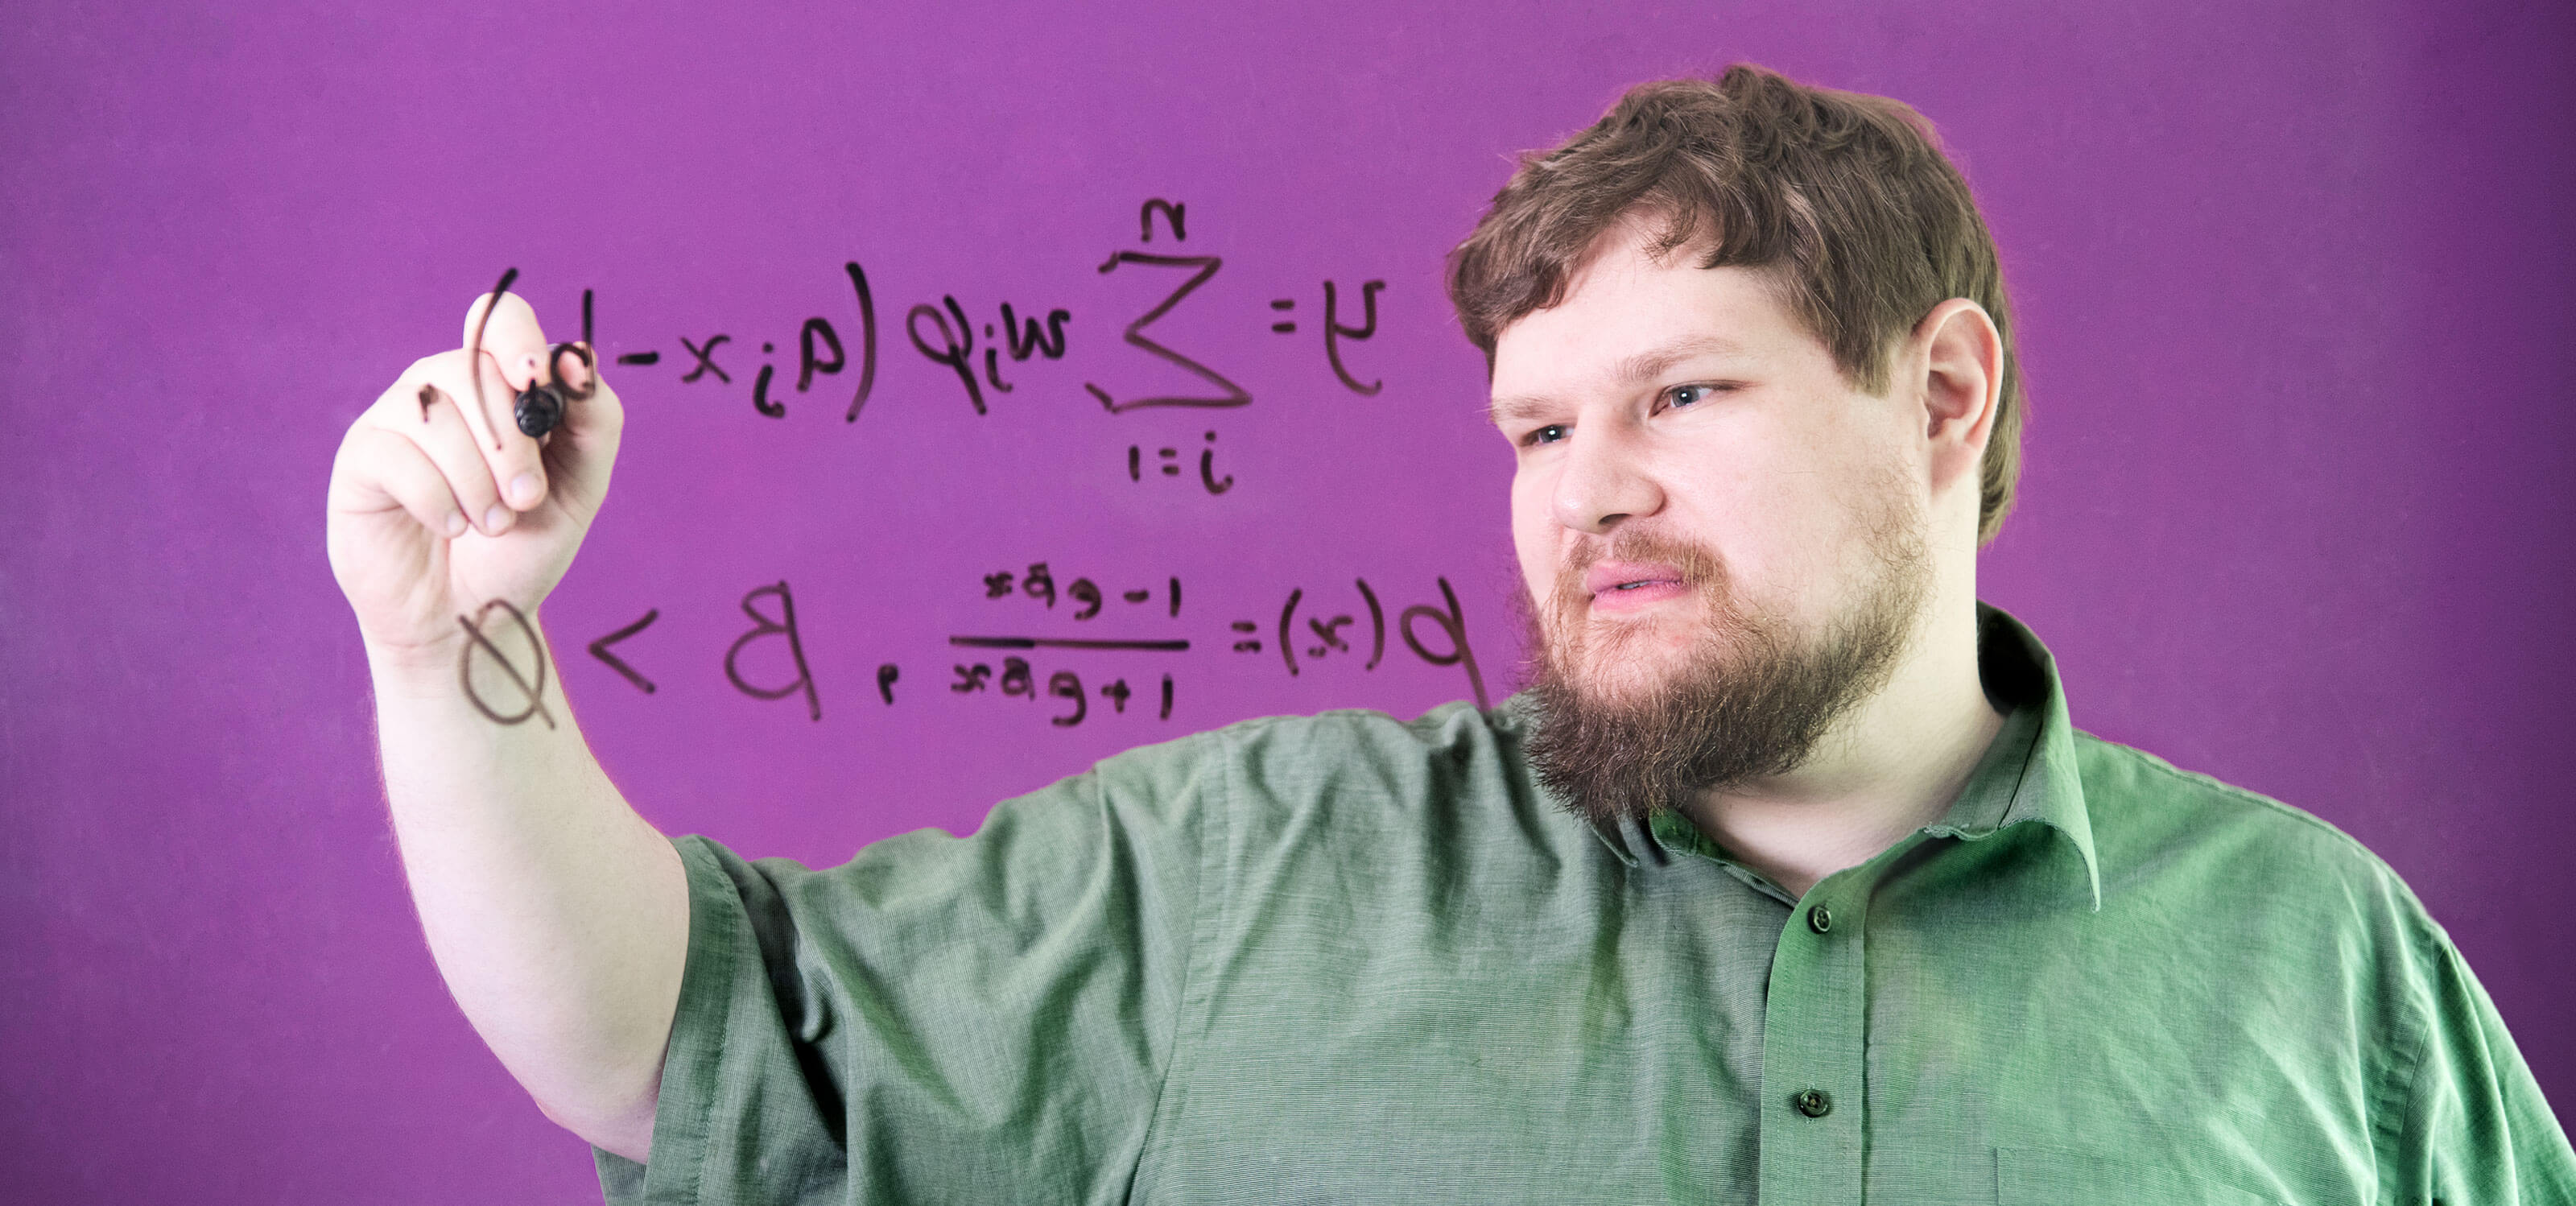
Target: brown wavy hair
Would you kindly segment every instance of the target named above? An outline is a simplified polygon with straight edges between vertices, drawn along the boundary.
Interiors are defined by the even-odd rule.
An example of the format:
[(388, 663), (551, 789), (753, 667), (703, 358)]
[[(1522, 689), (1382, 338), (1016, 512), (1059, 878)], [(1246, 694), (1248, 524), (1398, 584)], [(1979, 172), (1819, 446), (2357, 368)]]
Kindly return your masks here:
[(2025, 406), (2006, 293), (1994, 244), (1963, 177), (1943, 153), (1932, 125), (1912, 108), (1889, 98), (1806, 86), (1761, 67), (1737, 63), (1717, 78), (1652, 82), (1630, 89), (1600, 121), (1551, 151), (1527, 154), (1471, 234), (1448, 257), (1448, 289), (1462, 326), (1492, 367), (1496, 335), (1513, 321), (1562, 301), (1570, 278), (1614, 226), (1635, 217), (1650, 222), (1649, 255), (1697, 250), (1701, 267), (1735, 266), (1767, 271), (1799, 321), (1828, 348), (1847, 382), (1874, 394), (1889, 388), (1889, 355), (1933, 307), (1954, 296), (1974, 300), (1992, 317), (2002, 339), (2001, 397), (1980, 467), (1979, 543), (1991, 542), (2012, 504)]

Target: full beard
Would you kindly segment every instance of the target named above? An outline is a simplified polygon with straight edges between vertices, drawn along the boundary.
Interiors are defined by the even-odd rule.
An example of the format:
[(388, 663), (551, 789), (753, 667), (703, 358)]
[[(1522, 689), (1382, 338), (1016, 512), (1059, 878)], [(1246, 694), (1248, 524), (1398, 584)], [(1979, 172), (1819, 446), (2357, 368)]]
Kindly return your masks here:
[[(1621, 532), (1564, 568), (1556, 585), (1554, 614), (1542, 615), (1524, 587), (1521, 608), (1533, 652), (1531, 689), (1538, 713), (1526, 749), (1537, 778), (1573, 811), (1602, 823), (1678, 807), (1696, 795), (1786, 773), (1804, 764), (1837, 722), (1886, 685), (1905, 652), (1930, 591), (1930, 566), (1921, 513), (1897, 495), (1870, 533), (1876, 571), (1870, 584), (1819, 637), (1803, 641), (1784, 619), (1752, 609), (1733, 589), (1722, 560), (1699, 546), (1642, 532)], [(1677, 658), (1681, 664), (1659, 681), (1641, 681), (1655, 652), (1646, 625), (1593, 622), (1582, 572), (1602, 556), (1681, 566), (1709, 621)]]

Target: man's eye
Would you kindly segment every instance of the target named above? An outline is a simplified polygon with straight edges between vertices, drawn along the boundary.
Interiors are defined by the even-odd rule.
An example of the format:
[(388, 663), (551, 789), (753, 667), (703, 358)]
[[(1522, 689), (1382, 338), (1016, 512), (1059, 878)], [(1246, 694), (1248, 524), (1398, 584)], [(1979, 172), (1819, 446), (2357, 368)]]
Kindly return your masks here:
[(1716, 387), (1706, 384), (1693, 384), (1674, 387), (1666, 391), (1666, 399), (1672, 407), (1684, 407), (1706, 400), (1717, 392)]
[(1525, 438), (1528, 444), (1539, 445), (1554, 443), (1564, 438), (1566, 433), (1564, 426), (1552, 424), (1535, 429)]

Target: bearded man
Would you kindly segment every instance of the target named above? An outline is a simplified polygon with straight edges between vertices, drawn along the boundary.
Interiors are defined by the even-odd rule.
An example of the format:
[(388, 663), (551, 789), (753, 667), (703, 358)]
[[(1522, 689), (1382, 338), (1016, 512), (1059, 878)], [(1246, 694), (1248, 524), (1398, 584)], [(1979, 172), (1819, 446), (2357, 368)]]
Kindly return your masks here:
[[(1490, 357), (1493, 419), (1519, 459), (1510, 502), (1535, 659), (1531, 689), (1489, 712), (1453, 704), (1406, 723), (1365, 711), (1252, 721), (1124, 755), (997, 810), (973, 838), (906, 834), (825, 871), (654, 833), (611, 787), (572, 726), (491, 726), (455, 692), (456, 616), (498, 599), (533, 614), (602, 504), (623, 412), (580, 357), (550, 356), (524, 303), (477, 304), (490, 361), (422, 360), (351, 430), (332, 483), (331, 554), (371, 653), (395, 825), (434, 954), (467, 1015), (550, 1116), (594, 1143), (610, 1201), (1608, 1202), (2563, 1202), (2576, 1200), (2576, 1156), (2459, 953), (2385, 864), (2314, 817), (2074, 730), (2050, 657), (2029, 630), (1975, 599), (1975, 555), (2009, 510), (2022, 405), (1996, 252), (1964, 183), (1911, 109), (1738, 66), (1716, 80), (1643, 85), (1564, 147), (1525, 162), (1451, 261), (1451, 291), (1467, 333)], [(593, 392), (543, 446), (428, 400), (524, 386), (559, 366)]]

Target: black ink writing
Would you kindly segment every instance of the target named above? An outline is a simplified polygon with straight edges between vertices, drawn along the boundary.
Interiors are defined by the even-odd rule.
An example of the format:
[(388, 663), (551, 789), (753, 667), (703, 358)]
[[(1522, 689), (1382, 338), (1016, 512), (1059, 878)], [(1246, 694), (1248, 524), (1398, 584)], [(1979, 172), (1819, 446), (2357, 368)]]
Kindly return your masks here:
[(1013, 636), (951, 636), (948, 641), (954, 647), (1020, 649), (1052, 648), (1075, 649), (1186, 652), (1191, 647), (1187, 639), (1144, 640), (1046, 638)]
[[(989, 600), (1007, 599), (1019, 592), (1052, 608), (1057, 598), (1056, 582), (1048, 562), (1030, 562), (1024, 575), (1005, 570), (981, 575), (983, 597)], [(1099, 614), (1106, 597), (1096, 582), (1083, 576), (1064, 586), (1063, 596), (1079, 605), (1073, 619), (1088, 620)], [(1181, 584), (1177, 576), (1166, 578), (1170, 617), (1178, 618), (1181, 602)], [(1155, 594), (1149, 588), (1124, 590), (1118, 597), (1128, 604), (1139, 605), (1150, 602)]]
[(590, 653), (643, 692), (649, 695), (656, 690), (656, 684), (619, 656), (611, 652), (611, 647), (640, 633), (658, 618), (658, 609), (651, 609), (640, 619), (592, 642), (587, 646)]
[(861, 318), (862, 366), (846, 421), (855, 423), (871, 393), (876, 375), (878, 351), (877, 321), (872, 294), (866, 275), (858, 261), (845, 262), (845, 270), (852, 283)]
[(1186, 204), (1174, 202), (1161, 198), (1150, 198), (1141, 205), (1139, 214), (1140, 228), (1140, 242), (1151, 243), (1153, 236), (1153, 217), (1158, 212), (1163, 214), (1174, 241), (1186, 241), (1185, 222)]
[[(1065, 728), (1079, 726), (1088, 718), (1092, 691), (1086, 690), (1079, 672), (1059, 669), (1047, 675), (1043, 690), (1037, 686), (1037, 670), (1025, 658), (1006, 657), (997, 685), (1000, 695), (1036, 700), (1042, 697), (1066, 701), (1071, 707), (1048, 716), (1050, 726)], [(987, 681), (992, 675), (991, 665), (955, 666), (959, 681), (950, 689), (962, 694), (987, 690)], [(1134, 692), (1123, 676), (1096, 687), (1097, 696), (1108, 703), (1113, 713), (1122, 715)], [(1159, 719), (1169, 720), (1175, 693), (1172, 675), (1161, 675)]]
[(1232, 407), (1250, 404), (1253, 396), (1227, 377), (1147, 336), (1144, 331), (1214, 275), (1223, 265), (1217, 256), (1169, 256), (1123, 251), (1114, 253), (1098, 270), (1105, 275), (1125, 263), (1196, 270), (1161, 302), (1125, 328), (1125, 342), (1202, 379), (1223, 392), (1215, 396), (1163, 395), (1119, 401), (1100, 386), (1087, 382), (1084, 387), (1112, 414), (1145, 407), (1179, 406), (1194, 407)]
[(1048, 312), (1043, 330), (1038, 319), (1034, 317), (1027, 319), (1023, 328), (1011, 304), (1005, 301), (1001, 306), (1002, 327), (1011, 357), (1016, 361), (1025, 361), (1035, 354), (1053, 360), (1062, 358), (1067, 347), (1063, 325), (1073, 317), (1069, 311), (1059, 308)]
[[(942, 298), (947, 312), (943, 315), (941, 307), (924, 303), (913, 306), (906, 318), (907, 335), (917, 350), (926, 358), (949, 367), (960, 379), (976, 414), (983, 415), (987, 413), (981, 384), (973, 367), (974, 331), (953, 295)], [(937, 328), (940, 338), (936, 348), (924, 337), (920, 324), (927, 317)], [(949, 321), (952, 314), (957, 326), (952, 330)]]
[[(789, 584), (783, 580), (775, 584), (756, 588), (744, 595), (740, 609), (755, 622), (755, 627), (735, 640), (723, 660), (727, 677), (739, 691), (759, 699), (777, 700), (802, 691), (807, 699), (811, 720), (820, 721), (819, 696), (803, 651)], [(783, 635), (796, 672), (796, 678), (784, 686), (773, 688), (755, 686), (744, 678), (737, 663), (744, 649), (757, 639)], [(761, 612), (755, 602), (764, 596), (772, 596), (778, 601), (779, 615), (774, 618)]]
[(1059, 727), (1070, 727), (1080, 724), (1087, 714), (1087, 699), (1078, 675), (1070, 671), (1057, 671), (1049, 677), (1048, 693), (1052, 696), (1072, 700), (1075, 710), (1069, 715), (1060, 715), (1050, 718), (1050, 724)]
[(711, 371), (721, 382), (729, 384), (732, 378), (713, 360), (715, 350), (724, 343), (730, 341), (730, 335), (717, 334), (708, 338), (702, 346), (692, 342), (684, 336), (679, 340), (695, 359), (695, 366), (680, 379), (684, 383), (692, 383)]
[[(1200, 479), (1207, 492), (1212, 495), (1221, 494), (1232, 488), (1235, 479), (1229, 472), (1220, 483), (1214, 476), (1213, 467), (1214, 448), (1202, 449), (1200, 460)], [(1207, 431), (1204, 439), (1212, 446), (1217, 438), (1216, 431)]]
[[(1414, 653), (1428, 663), (1439, 666), (1463, 665), (1479, 709), (1490, 707), (1481, 675), (1466, 638), (1463, 617), (1457, 597), (1444, 577), (1436, 579), (1446, 607), (1445, 611), (1425, 604), (1409, 607), (1402, 613), (1398, 626), (1404, 640)], [(1438, 655), (1426, 649), (1414, 631), (1413, 624), (1418, 619), (1428, 619), (1443, 631), (1449, 642), (1449, 651)]]
[(1364, 396), (1376, 396), (1383, 387), (1383, 380), (1362, 384), (1346, 368), (1341, 354), (1340, 339), (1364, 341), (1373, 337), (1377, 324), (1376, 296), (1385, 286), (1384, 280), (1369, 280), (1362, 284), (1363, 321), (1359, 327), (1346, 326), (1338, 320), (1338, 301), (1335, 283), (1329, 279), (1324, 282), (1326, 318), (1326, 344), (1329, 363), (1334, 373), (1347, 388)]
[[(524, 613), (506, 600), (495, 599), (484, 604), (473, 617), (457, 616), (468, 638), (459, 660), (460, 683), (467, 698), (486, 718), (504, 727), (522, 724), (533, 716), (543, 720), (549, 729), (556, 727), (543, 701), (547, 672), (547, 661), (542, 640)], [(526, 706), (514, 712), (502, 712), (484, 698), (477, 686), (474, 670), (477, 652), (487, 655), (501, 670)], [(484, 628), (495, 609), (503, 611), (529, 645), (533, 673), (522, 673), (516, 663), (493, 643)]]
[[(817, 316), (806, 320), (799, 331), (799, 369), (796, 387), (799, 393), (807, 392), (816, 373), (837, 374), (846, 367), (846, 353), (835, 330), (827, 319)], [(829, 359), (818, 354), (818, 348), (828, 348)]]
[(1364, 599), (1370, 614), (1372, 633), (1372, 653), (1363, 670), (1374, 670), (1382, 660), (1385, 644), (1385, 626), (1383, 610), (1375, 593), (1363, 579), (1355, 579), (1355, 586)]
[[(785, 410), (783, 403), (771, 401), (767, 395), (775, 370), (774, 366), (764, 361), (756, 377), (753, 395), (753, 404), (757, 412), (772, 418), (784, 418)], [(764, 342), (761, 347), (764, 356), (774, 353), (775, 347), (774, 343)]]

